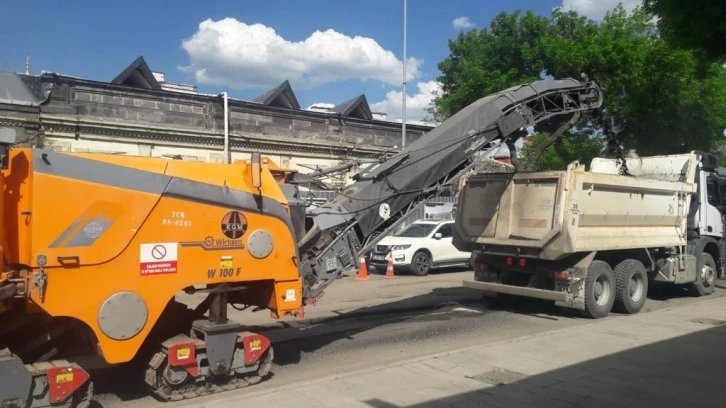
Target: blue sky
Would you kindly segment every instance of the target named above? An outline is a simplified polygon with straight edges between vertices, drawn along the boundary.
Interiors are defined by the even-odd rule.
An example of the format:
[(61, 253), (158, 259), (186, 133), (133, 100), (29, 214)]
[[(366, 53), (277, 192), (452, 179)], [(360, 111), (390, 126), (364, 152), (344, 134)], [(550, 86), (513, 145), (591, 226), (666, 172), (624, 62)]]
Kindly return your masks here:
[[(345, 4), (339, 1), (199, 1), (177, 0), (173, 2), (128, 0), (122, 2), (81, 0), (66, 1), (0, 0), (0, 70), (23, 71), (26, 52), (30, 54), (33, 74), (43, 70), (91, 79), (110, 81), (138, 56), (142, 54), (153, 71), (163, 71), (168, 82), (196, 83), (201, 93), (228, 91), (234, 98), (251, 99), (285, 79), (289, 79), (303, 109), (315, 103), (339, 103), (364, 92), (373, 109), (386, 111), (391, 119), (400, 118), (402, 42), (402, 0), (370, 0)], [(457, 17), (478, 27), (486, 26), (498, 12), (530, 9), (545, 15), (558, 6), (575, 9), (594, 18), (616, 4), (617, 0), (510, 0), (506, 1), (462, 0), (408, 0), (407, 58), (416, 60), (409, 64), (408, 101), (410, 120), (420, 120), (436, 86), (437, 64), (448, 55), (447, 40), (458, 34), (452, 23)], [(639, 0), (625, 0), (634, 5)]]

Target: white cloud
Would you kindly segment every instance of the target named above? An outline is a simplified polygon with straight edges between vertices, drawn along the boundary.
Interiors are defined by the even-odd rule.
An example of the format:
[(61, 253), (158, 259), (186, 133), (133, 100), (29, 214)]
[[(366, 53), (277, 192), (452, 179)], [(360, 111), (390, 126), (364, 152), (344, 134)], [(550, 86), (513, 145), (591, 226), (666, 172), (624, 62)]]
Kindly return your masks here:
[[(296, 88), (307, 88), (337, 81), (353, 79), (378, 81), (385, 84), (398, 85), (402, 80), (402, 62), (392, 52), (381, 47), (374, 39), (360, 36), (350, 37), (332, 30), (316, 31), (302, 41), (289, 41), (278, 35), (274, 29), (261, 24), (246, 24), (233, 18), (227, 18), (217, 21), (208, 19), (200, 23), (196, 33), (182, 42), (182, 46), (190, 58), (190, 65), (179, 69), (194, 75), (198, 83), (230, 86), (237, 89), (274, 86), (287, 79)], [(422, 61), (409, 57), (407, 65), (407, 80), (412, 81), (419, 77)]]
[(625, 10), (630, 12), (637, 7), (642, 5), (642, 0), (562, 0), (562, 8), (567, 11), (573, 10), (594, 20), (601, 20), (605, 16), (606, 12), (612, 9), (618, 5), (618, 3), (622, 3)]
[(307, 107), (306, 110), (311, 110), (313, 107), (320, 108), (330, 109), (336, 106), (332, 103), (325, 103), (321, 102), (319, 103), (314, 103)]
[[(426, 109), (430, 107), (434, 99), (440, 91), (440, 84), (436, 81), (430, 81), (426, 82), (417, 82), (418, 93), (412, 95), (408, 92), (406, 100), (406, 123), (425, 123), (421, 120), (428, 115)], [(388, 114), (388, 120), (397, 121), (401, 122), (402, 112), (402, 91), (391, 91), (386, 94), (386, 98), (382, 101), (371, 104), (371, 109), (375, 111), (384, 112)]]
[(459, 17), (454, 19), (451, 24), (454, 29), (461, 30), (467, 29), (475, 27), (475, 26), (476, 25), (469, 21), (469, 17), (463, 16), (464, 17)]

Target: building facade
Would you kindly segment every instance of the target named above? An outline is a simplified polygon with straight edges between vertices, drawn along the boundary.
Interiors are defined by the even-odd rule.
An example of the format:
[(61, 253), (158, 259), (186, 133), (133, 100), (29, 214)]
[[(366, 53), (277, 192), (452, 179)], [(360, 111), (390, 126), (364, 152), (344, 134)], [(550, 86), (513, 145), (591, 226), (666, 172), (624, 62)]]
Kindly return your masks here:
[[(336, 165), (349, 160), (371, 159), (401, 147), (401, 124), (383, 120), (371, 110), (363, 94), (326, 110), (301, 110), (290, 84), (286, 81), (252, 101), (245, 101), (227, 98), (226, 105), (224, 96), (198, 94), (194, 86), (166, 83), (162, 74), (151, 72), (144, 59), (140, 57), (110, 82), (96, 81), (52, 73), (29, 75), (0, 72), (0, 128), (14, 131), (19, 140), (59, 151), (96, 152), (212, 162), (221, 162), (248, 159), (252, 152), (259, 152), (275, 161), (278, 165), (303, 172)], [(407, 124), (406, 140), (412, 143), (432, 127)], [(355, 172), (355, 168), (328, 183), (340, 187), (348, 183)], [(228, 155), (224, 154), (225, 138), (228, 145)], [(225, 137), (225, 116), (228, 124)]]

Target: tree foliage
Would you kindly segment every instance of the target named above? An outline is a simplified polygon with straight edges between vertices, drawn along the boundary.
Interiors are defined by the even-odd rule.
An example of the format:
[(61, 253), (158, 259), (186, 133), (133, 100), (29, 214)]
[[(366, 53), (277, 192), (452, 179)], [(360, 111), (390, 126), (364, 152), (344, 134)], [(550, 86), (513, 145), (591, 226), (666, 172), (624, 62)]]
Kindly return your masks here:
[(544, 150), (539, 159), (532, 163), (536, 151), (545, 141), (549, 135), (546, 133), (539, 133), (528, 138), (521, 150), (521, 161), (524, 166), (535, 171), (564, 170), (572, 161), (578, 161), (582, 164), (589, 166), (591, 160), (599, 155), (604, 147), (604, 142), (602, 138), (596, 137), (591, 137), (585, 132), (571, 132), (567, 137), (559, 139)]
[(658, 28), (663, 38), (675, 45), (685, 48), (702, 50), (710, 60), (726, 60), (726, 3), (722, 0), (643, 0), (644, 9), (658, 16)]
[[(580, 129), (601, 130), (607, 138), (626, 149), (633, 148), (641, 155), (677, 153), (690, 149), (711, 150), (717, 146), (726, 126), (726, 69), (721, 65), (704, 60), (699, 52), (675, 47), (661, 38), (652, 22), (653, 16), (640, 8), (628, 14), (620, 4), (608, 13), (599, 25), (572, 11), (555, 10), (549, 18), (529, 12), (499, 13), (487, 28), (468, 31), (449, 41), (450, 55), (439, 64), (442, 92), (434, 101), (432, 112), (436, 120), (443, 120), (479, 98), (515, 85), (540, 79), (542, 74), (560, 78), (570, 77), (580, 79), (582, 72), (597, 81), (604, 90), (603, 110), (583, 113), (576, 126)], [(555, 121), (538, 125), (538, 132), (550, 133), (570, 118), (560, 117)]]
[(456, 39), (449, 41), (450, 55), (437, 65), (443, 74), (438, 79), (442, 86), (441, 96), (435, 99), (433, 114), (437, 120), (444, 120), (481, 97), (521, 83), (535, 81), (539, 78), (544, 65), (538, 60), (537, 43), (549, 26), (548, 20), (529, 11), (523, 15), (518, 11), (511, 14), (501, 13), (493, 19), (489, 29), (462, 31)]

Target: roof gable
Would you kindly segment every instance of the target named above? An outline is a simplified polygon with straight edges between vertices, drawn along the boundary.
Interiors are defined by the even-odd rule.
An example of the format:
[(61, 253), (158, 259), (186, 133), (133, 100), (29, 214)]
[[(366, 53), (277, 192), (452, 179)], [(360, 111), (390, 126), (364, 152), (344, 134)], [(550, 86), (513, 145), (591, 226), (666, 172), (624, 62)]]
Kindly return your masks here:
[(0, 72), (0, 103), (4, 103), (16, 105), (37, 106), (41, 104), (42, 100), (29, 89), (27, 84), (20, 75), (12, 72)]
[(148, 89), (161, 90), (161, 86), (156, 79), (146, 63), (142, 55), (140, 56), (127, 67), (115, 78), (111, 82), (112, 84), (119, 85), (123, 85), (140, 88)]
[(330, 109), (329, 113), (336, 113), (342, 116), (360, 118), (358, 119), (372, 120), (373, 116), (366, 98), (364, 94), (358, 96), (342, 103)]
[(253, 102), (265, 105), (283, 108), (300, 110), (300, 106), (288, 80), (285, 80), (283, 83), (254, 99)]

